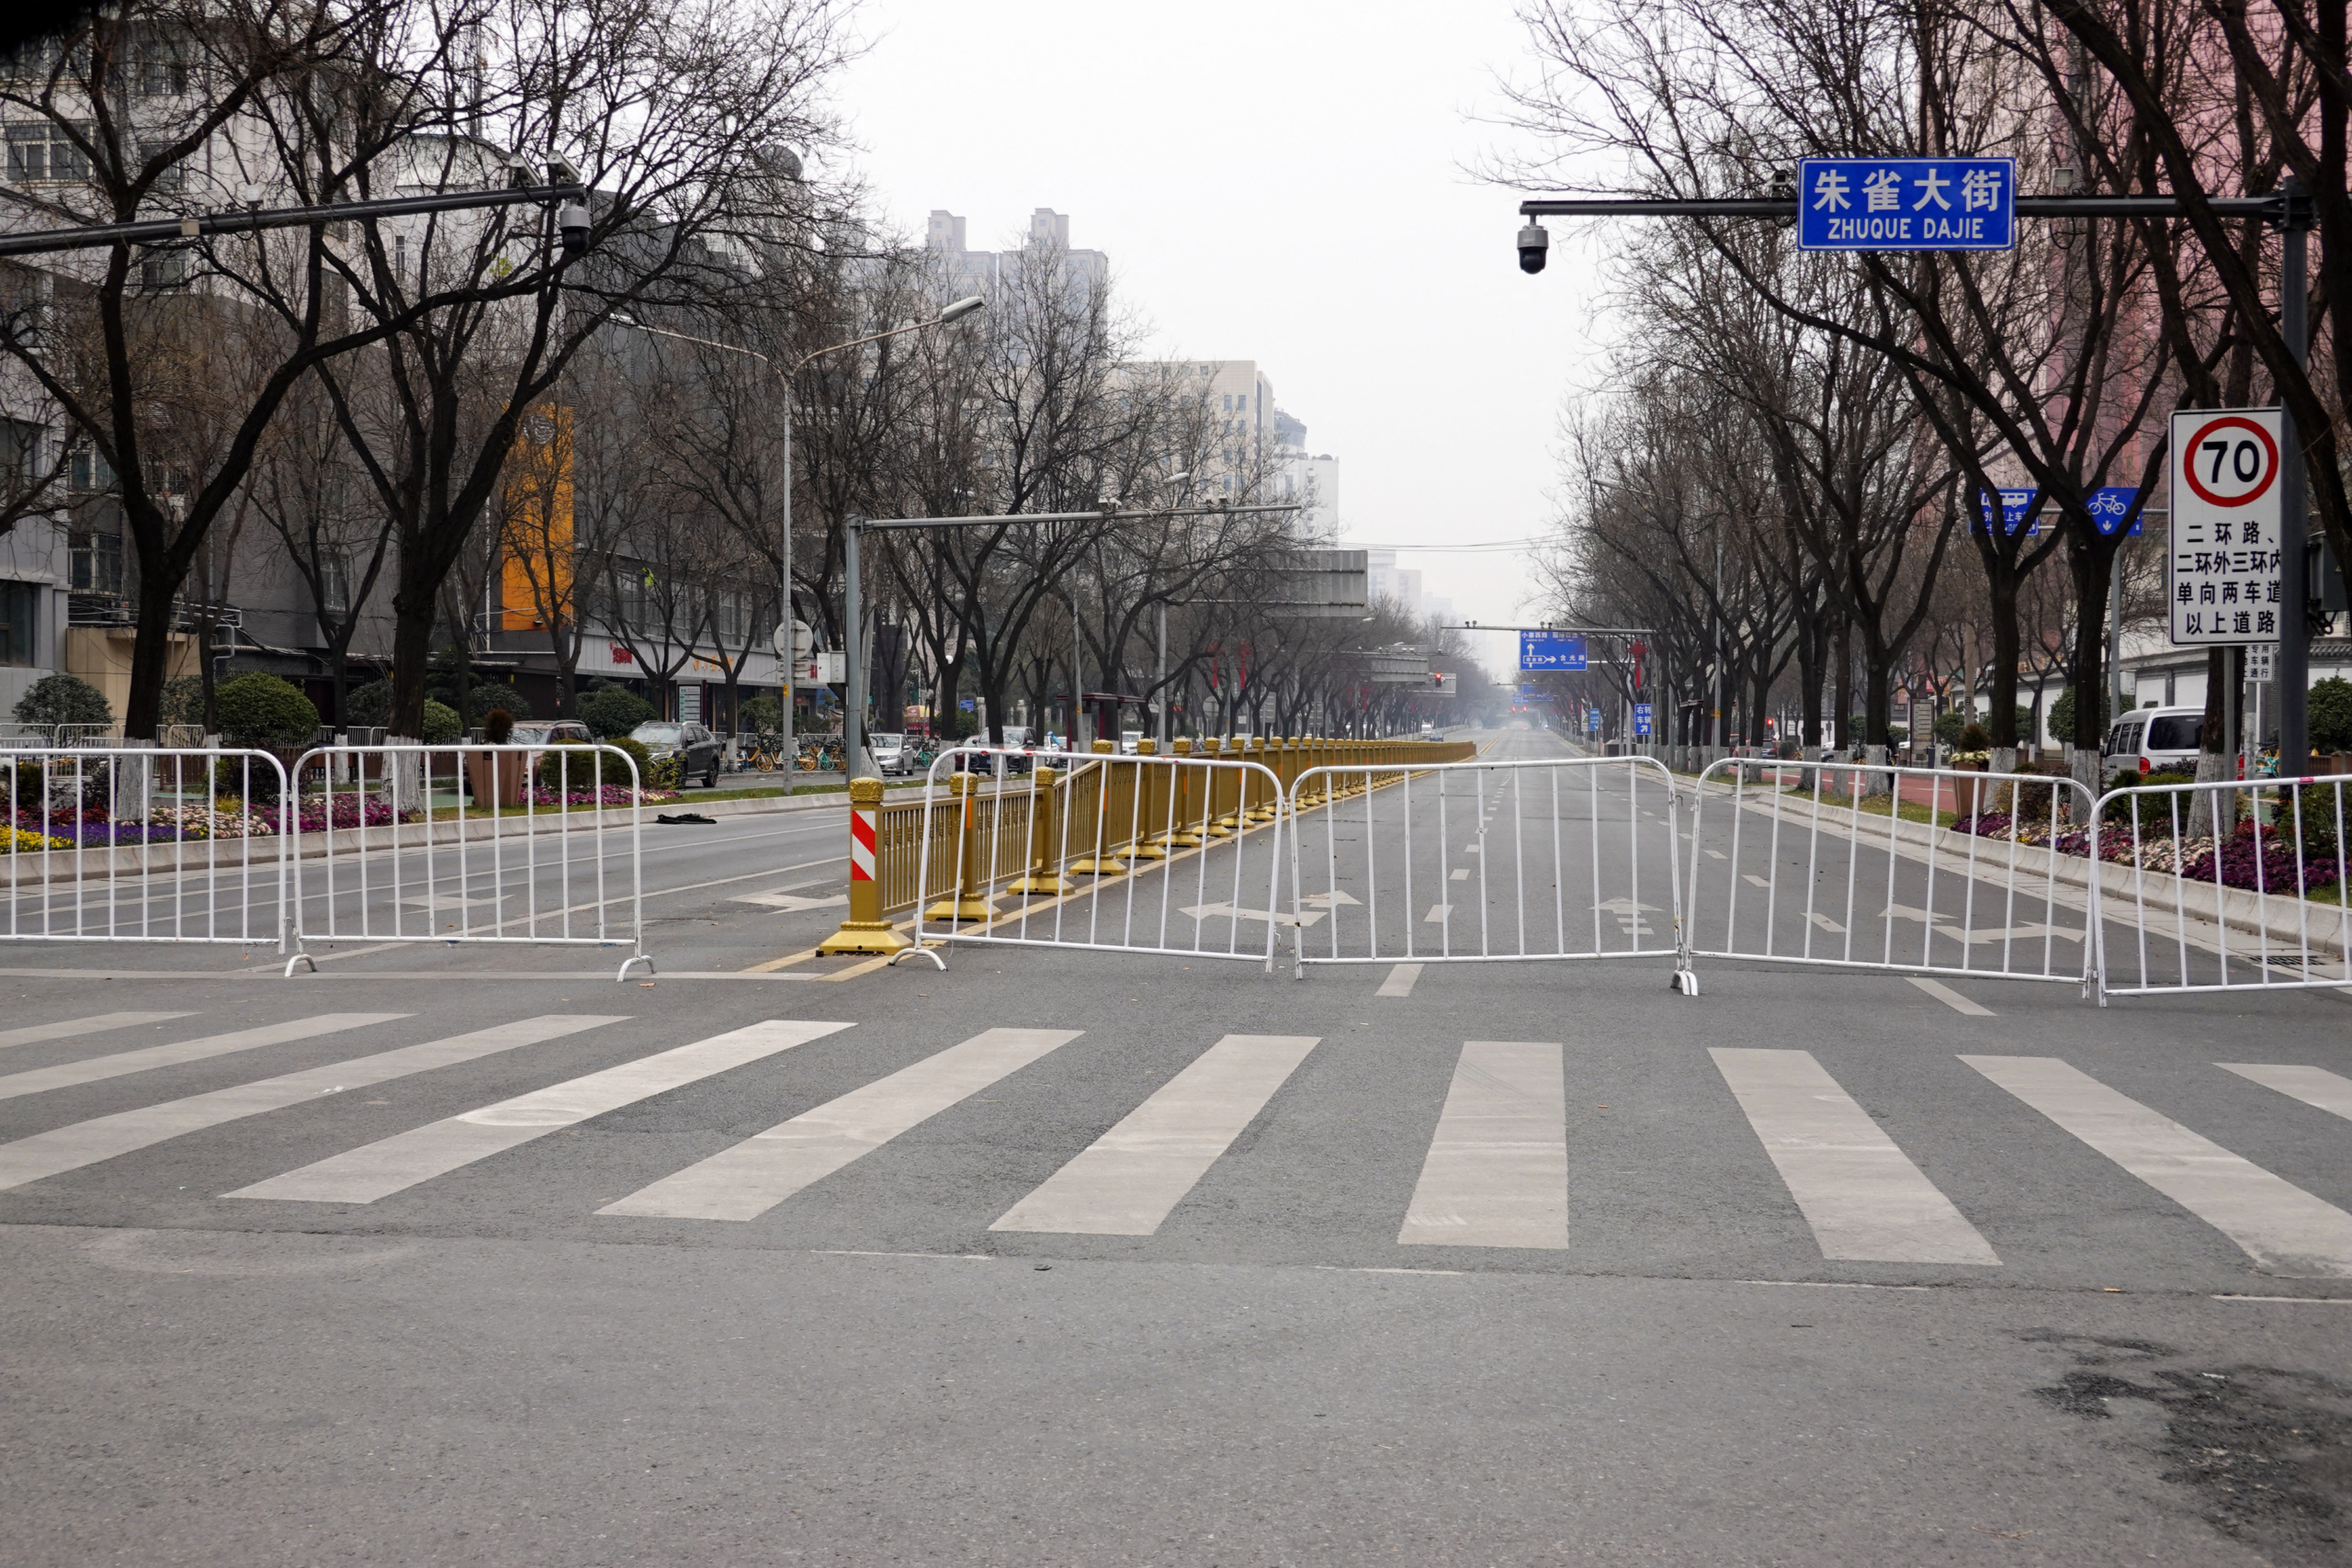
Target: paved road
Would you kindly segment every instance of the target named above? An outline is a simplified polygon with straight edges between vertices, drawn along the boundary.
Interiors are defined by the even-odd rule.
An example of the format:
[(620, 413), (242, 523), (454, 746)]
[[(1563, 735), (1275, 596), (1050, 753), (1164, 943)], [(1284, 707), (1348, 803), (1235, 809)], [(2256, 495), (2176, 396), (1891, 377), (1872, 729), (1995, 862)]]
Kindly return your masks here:
[[(1669, 962), (1314, 966), (1303, 983), (1243, 962), (1000, 948), (956, 953), (952, 972), (791, 957), (837, 920), (837, 818), (666, 829), (648, 842), (658, 981), (616, 985), (598, 953), (347, 947), (290, 982), (258, 950), (10, 949), (0, 1032), (0, 1331), (8, 1348), (10, 1520), (0, 1562), (1430, 1563), (2332, 1562), (2352, 1526), (2352, 1090), (2347, 1001), (2324, 992), (2085, 1005), (2069, 987), (1953, 977), (1934, 996), (1898, 976), (1705, 963), (1700, 998), (1668, 991)], [(1494, 754), (1545, 755), (1544, 738), (1510, 735)]]

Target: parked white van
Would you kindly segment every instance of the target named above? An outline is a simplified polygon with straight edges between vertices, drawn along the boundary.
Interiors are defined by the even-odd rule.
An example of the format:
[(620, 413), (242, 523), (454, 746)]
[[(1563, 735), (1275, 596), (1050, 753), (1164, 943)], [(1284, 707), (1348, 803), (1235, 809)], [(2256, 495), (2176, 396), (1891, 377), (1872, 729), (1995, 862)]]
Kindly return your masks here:
[(2141, 774), (2171, 771), (2195, 773), (2201, 744), (2202, 707), (2158, 707), (2136, 709), (2116, 721), (2109, 733), (2105, 749), (2108, 772), (2135, 771)]

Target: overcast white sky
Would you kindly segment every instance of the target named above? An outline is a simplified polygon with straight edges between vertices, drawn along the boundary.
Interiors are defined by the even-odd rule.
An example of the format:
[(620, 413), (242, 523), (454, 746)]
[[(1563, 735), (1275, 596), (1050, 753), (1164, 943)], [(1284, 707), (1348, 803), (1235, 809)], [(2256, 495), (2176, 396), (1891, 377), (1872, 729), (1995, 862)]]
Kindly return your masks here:
[[(1516, 195), (1465, 173), (1482, 152), (1511, 144), (1496, 124), (1495, 73), (1521, 72), (1522, 39), (1507, 0), (1405, 4), (1393, 0), (1199, 0), (1149, 6), (1092, 0), (871, 0), (862, 21), (872, 46), (841, 91), (866, 175), (888, 219), (914, 238), (933, 207), (965, 215), (973, 249), (1014, 245), (1038, 206), (1069, 214), (1071, 244), (1108, 253), (1123, 299), (1152, 325), (1157, 355), (1258, 361), (1282, 406), (1308, 425), (1308, 447), (1339, 458), (1340, 514), (1351, 543), (1447, 546), (1522, 538), (1544, 530), (1562, 394), (1595, 378), (1593, 246), (1556, 221), (1551, 270), (1531, 278), (1515, 265)], [(1464, 616), (1508, 622), (1526, 613), (1526, 561), (1498, 552), (1406, 555)], [(1499, 671), (1510, 660), (1499, 639), (1486, 661)]]

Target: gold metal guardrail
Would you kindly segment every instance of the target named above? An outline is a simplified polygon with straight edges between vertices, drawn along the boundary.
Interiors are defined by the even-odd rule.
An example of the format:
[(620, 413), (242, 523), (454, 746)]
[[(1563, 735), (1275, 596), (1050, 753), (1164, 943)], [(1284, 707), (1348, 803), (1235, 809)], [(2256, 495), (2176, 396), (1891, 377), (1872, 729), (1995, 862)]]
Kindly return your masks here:
[(1290, 811), (1329, 803), (1358, 789), (1317, 789), (1311, 800), (1291, 798), (1301, 773), (1317, 765), (1394, 765), (1401, 781), (1415, 767), (1468, 760), (1477, 753), (1473, 743), (1256, 737), (1176, 740), (1172, 753), (1189, 758), (1261, 763), (1273, 773), (1278, 788), (1250, 770), (1172, 771), (1121, 758), (1111, 742), (1099, 740), (1084, 760), (1040, 755), (1026, 784), (958, 773), (941, 781), (958, 809), (942, 809), (942, 796), (885, 803), (879, 778), (852, 781), (849, 919), (819, 949), (824, 953), (896, 953), (910, 944), (888, 917), (925, 905), (930, 918), (977, 919), (980, 886), (1032, 896), (1068, 893), (1074, 874), (1106, 880), (1180, 850), (1247, 832)]

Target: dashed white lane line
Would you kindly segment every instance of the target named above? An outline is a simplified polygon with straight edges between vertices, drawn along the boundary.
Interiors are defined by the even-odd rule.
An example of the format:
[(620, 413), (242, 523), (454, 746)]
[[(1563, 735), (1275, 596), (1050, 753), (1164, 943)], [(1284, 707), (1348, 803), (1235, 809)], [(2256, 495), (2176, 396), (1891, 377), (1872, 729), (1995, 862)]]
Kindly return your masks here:
[(1375, 993), (1376, 997), (1401, 998), (1409, 997), (1423, 967), (1419, 963), (1400, 963), (1394, 966)]
[(1909, 976), (1909, 983), (1960, 1013), (1967, 1016), (1977, 1017), (1994, 1016), (1990, 1010), (1936, 980), (1920, 976)]
[(0, 1048), (37, 1043), (145, 1024), (158, 1024), (191, 1015), (187, 1012), (155, 1012), (123, 1011), (0, 1031)]

